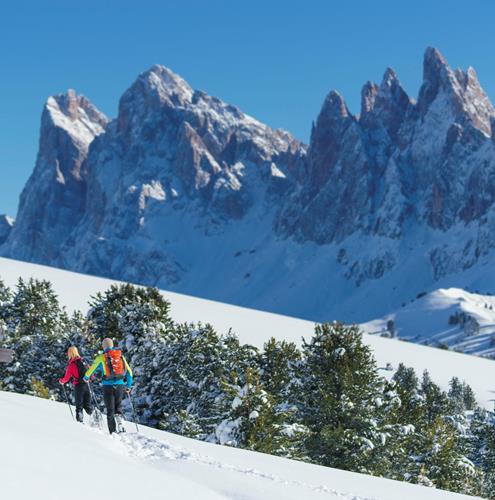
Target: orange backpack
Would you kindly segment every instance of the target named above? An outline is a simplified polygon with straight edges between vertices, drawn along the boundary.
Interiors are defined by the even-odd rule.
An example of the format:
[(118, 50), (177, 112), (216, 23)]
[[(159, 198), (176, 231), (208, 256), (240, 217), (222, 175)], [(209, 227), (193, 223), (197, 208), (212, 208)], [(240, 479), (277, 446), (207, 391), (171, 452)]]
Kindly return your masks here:
[(123, 358), (122, 353), (120, 349), (112, 349), (104, 353), (105, 360), (106, 366), (108, 370), (108, 375), (105, 376), (106, 379), (115, 380), (122, 380), (125, 376), (125, 364)]

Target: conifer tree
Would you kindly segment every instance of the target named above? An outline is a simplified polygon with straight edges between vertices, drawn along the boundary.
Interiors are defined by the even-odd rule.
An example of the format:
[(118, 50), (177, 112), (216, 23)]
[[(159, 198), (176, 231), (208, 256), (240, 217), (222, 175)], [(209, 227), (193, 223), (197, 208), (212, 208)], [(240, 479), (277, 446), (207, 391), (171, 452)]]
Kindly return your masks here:
[(458, 377), (453, 377), (449, 383), (449, 387), (448, 396), (452, 412), (459, 414), (463, 413), (465, 411), (464, 390), (464, 384), (462, 384)]
[(481, 473), (476, 467), (462, 452), (460, 448), (456, 428), (439, 416), (423, 431), (419, 453), (417, 460), (417, 473), (414, 481), (424, 485), (427, 480), (438, 488), (471, 495), (478, 495), (481, 491)]
[(374, 449), (381, 440), (380, 432), (376, 429), (377, 413), (377, 401), (381, 395), (382, 382), (377, 372), (377, 368), (369, 347), (364, 344), (358, 327), (334, 323), (316, 326), (314, 337), (308, 342), (304, 341), (303, 350), (305, 362), (301, 393), (303, 400), (301, 405), (305, 424), (310, 432), (306, 442), (308, 453), (312, 460), (323, 465), (361, 472), (369, 472), (373, 471)]
[(159, 351), (159, 369), (156, 382), (151, 388), (149, 403), (150, 419), (159, 422), (161, 428), (174, 432), (181, 433), (184, 428), (188, 429), (187, 433), (191, 437), (205, 438), (212, 433), (219, 417), (214, 410), (215, 401), (220, 393), (220, 380), (225, 370), (226, 362), (223, 358), (224, 352), (221, 339), (210, 325), (185, 325), (178, 325)]
[(113, 285), (104, 293), (99, 293), (91, 299), (88, 317), (88, 337), (92, 346), (99, 348), (101, 340), (106, 337), (112, 338), (123, 351), (133, 370), (135, 379), (134, 400), (137, 412), (142, 422), (154, 425), (158, 422), (152, 415), (153, 411), (150, 399), (157, 376), (161, 368), (160, 349), (175, 327), (169, 313), (170, 306), (157, 289), (137, 287), (129, 284)]
[(261, 380), (267, 392), (271, 394), (277, 404), (281, 404), (288, 407), (293, 406), (296, 399), (296, 393), (300, 390), (302, 357), (300, 352), (294, 343), (283, 341), (278, 341), (274, 338), (265, 343), (264, 348), (260, 355), (260, 366)]
[(276, 405), (275, 398), (264, 389), (257, 369), (249, 367), (241, 378), (237, 377), (232, 381), (223, 380), (224, 393), (231, 398), (231, 408), (227, 417), (216, 428), (216, 439), (221, 444), (225, 444), (276, 455), (301, 459), (305, 458), (302, 446), (302, 439), (307, 432), (305, 427), (294, 422), (291, 410)]
[(0, 278), (0, 343), (7, 340), (7, 336), (9, 335), (8, 328), (7, 324), (10, 311), (12, 296), (10, 289), (9, 289)]
[(449, 413), (449, 404), (447, 395), (442, 391), (438, 385), (434, 383), (428, 371), (424, 370), (420, 388), (420, 394), (424, 400), (425, 410), (424, 417), (427, 424), (432, 424), (440, 417)]
[(4, 387), (9, 390), (22, 393), (32, 393), (32, 379), (42, 383), (50, 392), (53, 397), (60, 396), (60, 388), (57, 381), (63, 372), (66, 360), (65, 353), (67, 342), (64, 336), (65, 329), (64, 316), (59, 306), (57, 298), (49, 282), (31, 279), (27, 281), (19, 279), (16, 290), (13, 294), (6, 321), (7, 337), (5, 345), (15, 351), (13, 363), (5, 365), (2, 369)]
[(397, 422), (405, 425), (409, 424), (417, 426), (423, 417), (424, 409), (424, 400), (420, 393), (420, 389), (419, 380), (413, 368), (406, 367), (404, 364), (400, 363), (397, 370), (392, 379), (395, 384), (395, 389), (400, 399), (401, 403), (400, 407), (397, 411)]

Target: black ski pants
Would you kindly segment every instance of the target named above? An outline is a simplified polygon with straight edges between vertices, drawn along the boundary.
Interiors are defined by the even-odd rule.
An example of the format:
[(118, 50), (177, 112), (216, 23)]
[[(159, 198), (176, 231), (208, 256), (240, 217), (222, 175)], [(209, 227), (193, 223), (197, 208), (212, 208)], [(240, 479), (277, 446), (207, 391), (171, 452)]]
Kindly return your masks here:
[(116, 431), (115, 415), (122, 415), (122, 401), (124, 393), (124, 385), (103, 385), (103, 394), (107, 417), (108, 428), (110, 433), (112, 433)]
[(75, 395), (76, 411), (76, 418), (78, 422), (83, 422), (83, 408), (89, 416), (93, 411), (93, 406), (91, 400), (91, 396), (88, 384), (86, 383), (77, 384), (74, 388)]

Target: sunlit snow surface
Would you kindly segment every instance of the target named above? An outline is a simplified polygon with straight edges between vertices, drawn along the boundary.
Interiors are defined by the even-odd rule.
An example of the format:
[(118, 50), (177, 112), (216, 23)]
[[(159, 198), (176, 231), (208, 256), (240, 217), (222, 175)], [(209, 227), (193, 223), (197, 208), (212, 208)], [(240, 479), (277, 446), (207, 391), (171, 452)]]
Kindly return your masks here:
[(0, 392), (0, 484), (1, 498), (7, 500), (27, 500), (35, 497), (44, 500), (78, 500), (112, 498), (123, 500), (214, 500), (221, 499), (244, 500), (315, 500), (319, 499), (364, 500), (378, 499), (383, 500), (412, 499), (473, 498), (442, 491), (288, 460), (252, 452), (196, 441), (140, 426), (140, 433), (135, 435), (133, 425), (126, 423), (128, 434), (112, 437), (100, 430), (73, 422), (67, 405), (23, 395)]
[[(495, 297), (467, 292), (459, 288), (440, 289), (407, 303), (401, 308), (386, 315), (382, 318), (362, 324), (364, 330), (370, 333), (378, 334), (386, 329), (387, 321), (393, 320), (399, 337), (416, 343), (423, 343), (434, 346), (446, 346), (457, 351), (481, 356), (490, 357), (495, 356)], [(467, 333), (462, 325), (449, 323), (449, 319), (456, 314), (462, 313), (476, 320), (479, 325), (479, 330), (474, 336)]]

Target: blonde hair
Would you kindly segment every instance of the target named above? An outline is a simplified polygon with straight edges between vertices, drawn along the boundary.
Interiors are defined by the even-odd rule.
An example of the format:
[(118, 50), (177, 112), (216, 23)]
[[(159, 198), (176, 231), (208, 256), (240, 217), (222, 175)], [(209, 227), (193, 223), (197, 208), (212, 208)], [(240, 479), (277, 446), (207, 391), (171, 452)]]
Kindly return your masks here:
[(75, 358), (80, 357), (78, 350), (76, 346), (72, 346), (68, 349), (67, 353), (69, 360), (71, 360)]

